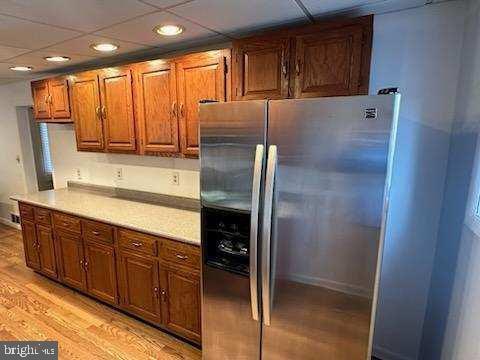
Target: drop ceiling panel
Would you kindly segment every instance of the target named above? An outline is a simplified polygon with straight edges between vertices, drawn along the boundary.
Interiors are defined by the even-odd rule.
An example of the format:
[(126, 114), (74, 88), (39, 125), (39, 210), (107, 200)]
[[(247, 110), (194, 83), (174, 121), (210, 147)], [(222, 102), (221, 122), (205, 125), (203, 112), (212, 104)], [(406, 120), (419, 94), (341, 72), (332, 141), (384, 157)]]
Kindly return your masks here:
[(314, 16), (320, 15), (326, 13), (344, 10), (360, 6), (365, 5), (382, 2), (382, 0), (321, 0), (323, 1), (315, 0), (302, 0), (302, 2), (310, 13)]
[(12, 46), (21, 48), (36, 49), (69, 39), (79, 35), (79, 32), (62, 29), (52, 26), (34, 23), (28, 21), (6, 16), (0, 15), (0, 44), (8, 46)]
[(28, 49), (18, 48), (0, 45), (0, 61), (2, 61), (19, 55), (27, 52), (31, 50)]
[[(178, 17), (167, 12), (158, 12), (156, 13), (147, 15), (135, 19), (109, 28), (98, 32), (99, 35), (110, 37), (122, 40), (135, 42), (147, 45), (161, 47), (165, 45), (209, 37), (217, 34), (189, 21)], [(153, 28), (160, 24), (167, 24), (171, 23), (183, 26), (185, 30), (181, 35), (169, 37), (161, 36), (153, 32)]]
[[(18, 65), (22, 65), (33, 66), (35, 72), (49, 70), (78, 64), (89, 61), (94, 59), (94, 57), (84, 56), (77, 55), (64, 52), (60, 53), (46, 50), (32, 52), (18, 56), (9, 60), (9, 62)], [(44, 57), (51, 56), (57, 56), (55, 55), (67, 56), (71, 58), (71, 60), (67, 62), (61, 62), (57, 63), (53, 62), (49, 62), (44, 59)]]
[(80, 0), (0, 0), (0, 12), (4, 14), (17, 16), (22, 18), (64, 27), (70, 29), (85, 31), (91, 31), (117, 23), (139, 15), (142, 15), (156, 10), (156, 8), (136, 0)]
[(246, 31), (250, 31), (254, 28), (259, 28), (306, 18), (304, 13), (294, 0), (244, 0), (240, 1), (234, 0), (195, 0), (191, 2), (174, 8), (169, 11), (217, 31), (224, 33), (236, 33)]
[(165, 8), (169, 8), (176, 5), (193, 1), (195, 0), (139, 0), (144, 3), (153, 5), (154, 6), (158, 8), (164, 9)]
[[(150, 48), (148, 46), (115, 40), (110, 38), (92, 35), (86, 35), (81, 37), (59, 44), (47, 48), (46, 51), (51, 51), (59, 54), (64, 53), (76, 54), (84, 56), (99, 57), (107, 57)], [(114, 43), (120, 47), (115, 52), (104, 53), (96, 51), (90, 48), (90, 45), (94, 43), (102, 43), (104, 42)]]

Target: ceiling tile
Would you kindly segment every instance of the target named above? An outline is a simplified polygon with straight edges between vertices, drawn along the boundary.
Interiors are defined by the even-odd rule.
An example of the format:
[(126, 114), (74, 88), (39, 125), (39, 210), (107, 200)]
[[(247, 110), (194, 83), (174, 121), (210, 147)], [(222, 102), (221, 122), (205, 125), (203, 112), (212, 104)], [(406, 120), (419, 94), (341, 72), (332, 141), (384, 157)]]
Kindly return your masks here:
[(37, 0), (33, 1), (29, 0), (0, 0), (0, 13), (5, 14), (12, 15), (27, 19), (77, 30), (86, 31), (91, 31), (141, 15), (156, 10), (156, 8), (136, 0), (98, 0)]
[(79, 32), (62, 29), (46, 25), (34, 23), (24, 20), (2, 15), (0, 15), (0, 44), (8, 46), (12, 46), (22, 48), (35, 49), (43, 47), (78, 36)]
[[(141, 45), (128, 42), (120, 41), (105, 37), (90, 35), (86, 35), (81, 37), (61, 43), (45, 49), (46, 50), (60, 53), (64, 52), (72, 54), (95, 57), (107, 57), (140, 50), (148, 49), (149, 47), (145, 45)], [(116, 43), (119, 47), (115, 52), (105, 53), (96, 51), (90, 48), (90, 45), (94, 43), (101, 43), (104, 42)]]
[(301, 19), (305, 19), (305, 14), (296, 3), (294, 0), (244, 0), (240, 1), (234, 0), (197, 0), (174, 8), (170, 10), (176, 14), (223, 33), (236, 33), (257, 28), (265, 27)]
[(0, 45), (0, 61), (8, 59), (17, 56), (26, 52), (31, 51), (28, 49), (18, 48), (14, 47), (4, 46)]
[[(40, 50), (21, 55), (11, 59), (7, 61), (16, 65), (34, 66), (34, 72), (43, 71), (60, 68), (77, 64), (78, 64), (95, 59), (94, 57), (84, 56), (72, 54), (64, 52), (60, 53), (47, 50)], [(48, 62), (43, 57), (57, 55), (67, 56), (71, 58), (71, 60), (67, 62), (60, 63)]]
[(375, 3), (379, 3), (379, 0), (321, 0), (323, 1), (315, 0), (301, 0), (309, 12), (314, 16), (316, 16), (331, 12), (339, 11), (353, 8), (358, 6), (370, 4)]
[(194, 0), (139, 0), (145, 3), (150, 4), (158, 8), (167, 8), (180, 4), (192, 1)]
[[(165, 12), (159, 12), (141, 17), (135, 19), (109, 28), (97, 33), (104, 36), (109, 36), (118, 39), (154, 46), (160, 46), (209, 37), (217, 34), (187, 20), (180, 18), (172, 14)], [(181, 35), (169, 37), (161, 36), (153, 32), (153, 28), (160, 24), (167, 24), (171, 23), (183, 26), (185, 30)]]

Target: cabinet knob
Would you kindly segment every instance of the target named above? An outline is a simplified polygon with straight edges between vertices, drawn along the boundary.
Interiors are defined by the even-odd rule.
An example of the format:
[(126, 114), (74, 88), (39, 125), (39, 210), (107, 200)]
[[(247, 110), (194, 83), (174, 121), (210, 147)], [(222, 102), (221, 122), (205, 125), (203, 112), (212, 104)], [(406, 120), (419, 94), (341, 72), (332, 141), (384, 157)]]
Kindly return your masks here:
[(162, 301), (165, 302), (166, 300), (166, 291), (163, 289), (162, 288), (161, 293)]
[(285, 61), (283, 61), (282, 66), (282, 72), (285, 77), (287, 76), (287, 62)]
[(92, 234), (96, 236), (99, 236), (101, 234), (99, 232), (94, 230), (93, 232), (92, 230)]
[(173, 102), (172, 105), (172, 109), (171, 109), (173, 117), (177, 117), (176, 104), (176, 102)]
[(296, 74), (299, 75), (300, 75), (300, 60), (297, 60), (296, 65)]
[(132, 245), (135, 247), (141, 247), (143, 244), (139, 242), (132, 242)]
[(180, 104), (180, 115), (183, 119), (184, 115), (184, 104), (182, 104), (184, 103)]
[(154, 287), (153, 291), (154, 291), (156, 299), (157, 297), (158, 299), (159, 292), (159, 288), (158, 287)]

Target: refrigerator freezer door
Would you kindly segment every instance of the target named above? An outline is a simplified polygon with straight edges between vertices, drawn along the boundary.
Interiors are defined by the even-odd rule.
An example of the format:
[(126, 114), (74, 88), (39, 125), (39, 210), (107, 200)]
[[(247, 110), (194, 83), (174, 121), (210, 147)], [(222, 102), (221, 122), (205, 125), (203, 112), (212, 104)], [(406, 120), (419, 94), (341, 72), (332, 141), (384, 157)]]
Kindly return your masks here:
[[(269, 106), (268, 145), (276, 145), (277, 156), (272, 213), (270, 257), (262, 253), (262, 268), (269, 265), (271, 275), (270, 286), (264, 290), (263, 301), (269, 298), (270, 314), (269, 319), (265, 319), (262, 331), (262, 360), (303, 359), (366, 360), (369, 353), (372, 320), (376, 301), (378, 264), (383, 243), (383, 230), (386, 214), (386, 202), (384, 194), (388, 194), (390, 166), (393, 146), (399, 95), (393, 96), (369, 96), (270, 101)], [(266, 188), (271, 180), (267, 173)]]
[[(259, 316), (259, 302), (257, 273), (258, 224), (265, 152), (267, 117), (267, 101), (249, 101), (248, 102), (210, 103), (200, 105), (200, 148), (202, 223), (202, 357), (207, 360), (260, 360), (261, 323)], [(248, 270), (235, 262), (243, 260), (241, 252), (231, 256), (225, 248), (235, 240), (242, 244), (248, 237)], [(243, 252), (247, 247), (241, 246)]]
[(267, 101), (252, 101), (240, 102), (212, 103), (201, 104), (199, 112), (200, 124), (201, 201), (202, 206), (215, 207), (245, 211), (251, 211), (252, 189), (254, 170), (255, 152), (257, 144), (265, 145), (266, 129)]

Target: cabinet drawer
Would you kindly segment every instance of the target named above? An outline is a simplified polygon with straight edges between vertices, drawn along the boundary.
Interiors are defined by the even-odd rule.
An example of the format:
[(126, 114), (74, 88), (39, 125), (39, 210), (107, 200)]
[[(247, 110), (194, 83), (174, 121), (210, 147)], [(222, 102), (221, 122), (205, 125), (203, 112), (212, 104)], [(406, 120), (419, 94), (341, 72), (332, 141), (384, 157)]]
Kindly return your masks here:
[(21, 219), (25, 220), (29, 220), (33, 221), (34, 219), (34, 208), (33, 206), (22, 203), (20, 203), (19, 206), (19, 210)]
[(51, 224), (51, 211), (46, 209), (36, 207), (35, 209), (34, 207), (34, 214), (35, 222), (39, 224), (50, 226)]
[(119, 229), (118, 235), (119, 239), (119, 244), (121, 248), (133, 250), (150, 255), (155, 256), (157, 253), (157, 241), (156, 237), (151, 236), (133, 231), (124, 229)]
[(171, 262), (186, 266), (195, 269), (200, 270), (200, 252), (199, 248), (190, 245), (177, 242), (165, 239), (162, 239), (160, 246), (160, 257), (162, 260)]
[(82, 226), (83, 234), (86, 239), (95, 241), (99, 241), (110, 244), (113, 244), (113, 228), (112, 226), (94, 221), (82, 220)]
[(81, 226), (80, 219), (74, 216), (69, 215), (62, 213), (54, 213), (53, 216), (53, 220), (54, 226), (71, 232), (77, 233), (81, 233)]

